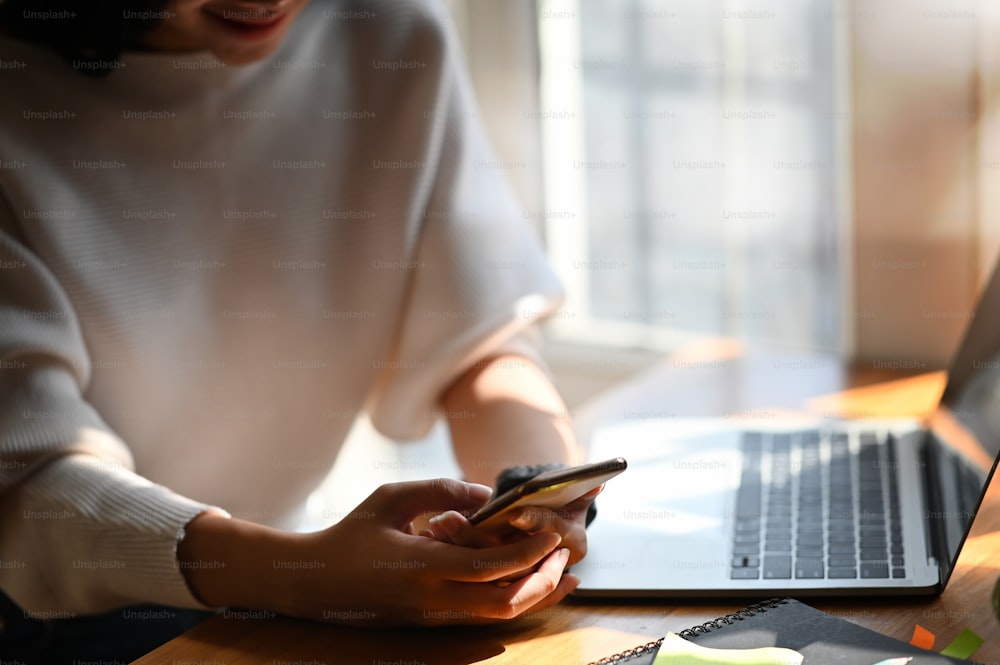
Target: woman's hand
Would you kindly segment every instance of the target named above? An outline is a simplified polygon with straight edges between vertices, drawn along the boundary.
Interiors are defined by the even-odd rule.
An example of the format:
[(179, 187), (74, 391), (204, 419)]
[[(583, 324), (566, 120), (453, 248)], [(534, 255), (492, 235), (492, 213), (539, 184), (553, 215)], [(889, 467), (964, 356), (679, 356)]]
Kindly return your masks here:
[(526, 536), (544, 533), (555, 533), (561, 537), (561, 546), (570, 549), (569, 566), (583, 560), (587, 550), (585, 523), (588, 508), (604, 486), (600, 486), (559, 509), (528, 506), (512, 510), (505, 526), (485, 528), (472, 526), (460, 511), (450, 510), (431, 518), (423, 535), (430, 536), (442, 541), (470, 547), (493, 547), (506, 543), (516, 542)]
[(551, 519), (536, 533), (479, 548), (462, 546), (410, 533), (409, 524), (420, 515), (452, 509), (465, 510), (480, 506), (486, 498), (479, 487), (458, 481), (441, 479), (385, 485), (377, 490), (348, 517), (324, 531), (308, 534), (289, 534), (235, 520), (209, 516), (207, 527), (199, 528), (200, 517), (192, 522), (179, 553), (181, 567), (202, 557), (223, 558), (227, 565), (208, 572), (190, 565), (189, 586), (205, 603), (271, 610), (291, 616), (361, 626), (467, 624), (501, 621), (553, 605), (574, 589), (579, 579), (563, 572), (570, 559), (570, 551), (563, 546), (559, 528), (550, 527)]

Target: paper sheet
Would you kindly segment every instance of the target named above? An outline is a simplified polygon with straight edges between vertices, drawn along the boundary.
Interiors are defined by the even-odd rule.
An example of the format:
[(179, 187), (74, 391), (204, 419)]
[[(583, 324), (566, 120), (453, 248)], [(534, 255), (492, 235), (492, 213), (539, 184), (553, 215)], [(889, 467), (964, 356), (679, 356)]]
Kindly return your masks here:
[(717, 649), (701, 646), (687, 640), (672, 632), (666, 635), (654, 661), (654, 665), (802, 665), (803, 654), (790, 649), (774, 647), (768, 647), (749, 649)]

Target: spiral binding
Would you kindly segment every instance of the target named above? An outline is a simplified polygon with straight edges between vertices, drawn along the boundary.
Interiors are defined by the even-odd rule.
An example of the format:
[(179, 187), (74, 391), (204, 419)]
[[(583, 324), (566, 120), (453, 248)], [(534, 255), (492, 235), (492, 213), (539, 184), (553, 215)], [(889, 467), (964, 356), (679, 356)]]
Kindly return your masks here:
[[(687, 639), (712, 632), (721, 628), (726, 625), (730, 625), (768, 611), (788, 602), (786, 598), (772, 598), (748, 606), (738, 611), (699, 625), (680, 631), (678, 635)], [(593, 662), (589, 665), (615, 665), (658, 650), (662, 644), (664, 637), (648, 643)]]
[(738, 621), (742, 621), (786, 603), (788, 599), (778, 598), (772, 598), (746, 607), (736, 612), (681, 631), (677, 634), (687, 639), (712, 632), (721, 628), (726, 625), (732, 625)]
[(615, 665), (651, 652), (658, 651), (665, 638), (659, 638), (659, 639), (638, 647), (633, 648), (605, 658), (590, 664), (591, 665)]

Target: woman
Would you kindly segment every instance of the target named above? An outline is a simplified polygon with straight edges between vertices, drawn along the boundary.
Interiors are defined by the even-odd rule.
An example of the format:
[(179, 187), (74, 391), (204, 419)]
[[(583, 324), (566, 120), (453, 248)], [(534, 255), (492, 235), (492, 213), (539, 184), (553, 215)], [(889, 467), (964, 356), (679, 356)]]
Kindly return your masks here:
[[(560, 601), (577, 583), (564, 569), (585, 554), (584, 522), (590, 496), (560, 511), (533, 510), (510, 520), (520, 535), (478, 535), (460, 514), (485, 502), (496, 474), (510, 467), (520, 479), (536, 471), (518, 465), (570, 463), (577, 455), (563, 405), (537, 359), (531, 333), (537, 318), (556, 308), (560, 289), (492, 162), (442, 13), (428, 2), (180, 0), (161, 6), (12, 3), (0, 3), (0, 90), (0, 359), (0, 561), (0, 588), (21, 611), (14, 647), (39, 650), (38, 621), (51, 631), (141, 603), (174, 608), (243, 607), (307, 618), (366, 625), (504, 620)], [(318, 533), (295, 533), (295, 513), (327, 472), (356, 413), (367, 413), (380, 431), (399, 440), (420, 436), (443, 413), (467, 482), (440, 480), (384, 486), (338, 524)]]

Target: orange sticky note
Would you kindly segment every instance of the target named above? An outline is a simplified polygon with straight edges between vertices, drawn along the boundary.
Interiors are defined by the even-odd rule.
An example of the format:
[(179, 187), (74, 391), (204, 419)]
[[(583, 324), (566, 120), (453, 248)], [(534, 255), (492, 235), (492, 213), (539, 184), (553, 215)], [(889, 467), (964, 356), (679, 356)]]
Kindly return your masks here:
[(933, 648), (935, 641), (935, 635), (930, 631), (919, 624), (916, 624), (914, 628), (913, 636), (910, 641), (911, 644), (918, 647), (929, 650)]

